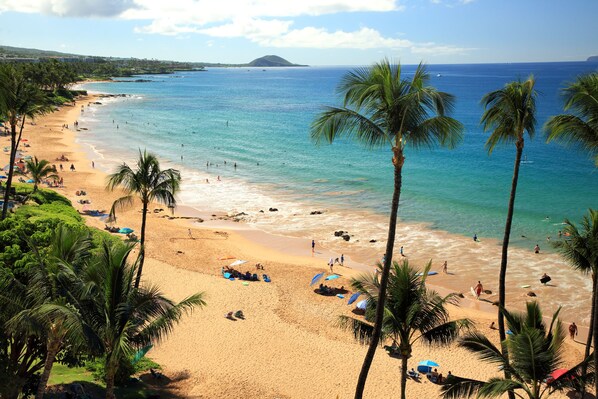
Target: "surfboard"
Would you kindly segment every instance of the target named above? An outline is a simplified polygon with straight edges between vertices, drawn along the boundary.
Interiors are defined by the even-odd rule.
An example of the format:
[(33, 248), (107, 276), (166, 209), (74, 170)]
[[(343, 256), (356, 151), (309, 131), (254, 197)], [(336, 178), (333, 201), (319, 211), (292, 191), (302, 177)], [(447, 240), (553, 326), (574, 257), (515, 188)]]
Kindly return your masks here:
[(531, 286), (529, 285), (522, 285), (521, 288), (528, 288)]
[(476, 293), (474, 289), (474, 287), (470, 287), (471, 293), (476, 299), (480, 299), (479, 298)]
[[(436, 271), (431, 271), (426, 274), (428, 275), (435, 275), (439, 273)], [(416, 275), (418, 276), (423, 276), (424, 274), (425, 273), (421, 272)]]

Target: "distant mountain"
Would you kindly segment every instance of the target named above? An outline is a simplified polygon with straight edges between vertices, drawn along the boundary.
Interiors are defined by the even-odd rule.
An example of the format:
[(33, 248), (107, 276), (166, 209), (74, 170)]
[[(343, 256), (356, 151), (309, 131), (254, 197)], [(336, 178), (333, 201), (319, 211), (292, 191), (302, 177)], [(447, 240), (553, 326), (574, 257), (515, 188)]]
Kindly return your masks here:
[(86, 57), (84, 56), (54, 51), (50, 51), (35, 49), (14, 47), (8, 46), (0, 45), (0, 57), (15, 58), (28, 58), (53, 57), (51, 58), (60, 57), (64, 58), (71, 57)]
[(290, 67), (307, 66), (305, 65), (294, 64), (278, 56), (274, 55), (267, 55), (262, 57), (261, 57), (254, 60), (249, 63), (248, 66), (255, 67)]
[(587, 62), (589, 62), (598, 63), (598, 56), (590, 56), (589, 58), (588, 56)]

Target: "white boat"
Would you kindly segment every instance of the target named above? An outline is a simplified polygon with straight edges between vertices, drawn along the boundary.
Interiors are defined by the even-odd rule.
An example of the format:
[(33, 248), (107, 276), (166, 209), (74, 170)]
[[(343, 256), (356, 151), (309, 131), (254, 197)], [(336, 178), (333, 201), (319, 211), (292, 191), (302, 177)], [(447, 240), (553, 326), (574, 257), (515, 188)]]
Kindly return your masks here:
[(527, 155), (525, 155), (523, 160), (520, 161), (521, 164), (533, 164), (534, 162), (535, 161), (530, 161), (527, 159)]

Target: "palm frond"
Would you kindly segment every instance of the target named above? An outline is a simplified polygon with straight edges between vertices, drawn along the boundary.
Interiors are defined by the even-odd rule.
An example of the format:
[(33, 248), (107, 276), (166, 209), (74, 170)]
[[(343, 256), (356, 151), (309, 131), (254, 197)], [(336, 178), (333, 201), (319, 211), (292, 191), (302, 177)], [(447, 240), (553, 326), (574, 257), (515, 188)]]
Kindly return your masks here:
[[(373, 326), (370, 324), (360, 320), (347, 316), (342, 315), (338, 318), (337, 322), (337, 326), (348, 331), (352, 331), (355, 339), (361, 344), (365, 345), (369, 344), (372, 336), (373, 330)], [(383, 331), (380, 341), (381, 346), (386, 336)]]
[(441, 394), (444, 399), (452, 399), (467, 398), (476, 396), (480, 389), (486, 383), (483, 381), (475, 380), (452, 375), (447, 377), (441, 388)]

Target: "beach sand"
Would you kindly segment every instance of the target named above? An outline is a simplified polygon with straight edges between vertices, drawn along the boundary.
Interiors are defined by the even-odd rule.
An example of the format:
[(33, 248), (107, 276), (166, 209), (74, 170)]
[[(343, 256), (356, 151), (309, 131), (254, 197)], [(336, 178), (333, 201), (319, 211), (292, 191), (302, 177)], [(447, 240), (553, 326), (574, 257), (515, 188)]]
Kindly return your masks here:
[[(178, 300), (196, 292), (204, 292), (207, 306), (186, 317), (167, 339), (151, 350), (148, 356), (162, 365), (179, 395), (192, 398), (281, 398), (352, 397), (359, 372), (367, 348), (355, 342), (351, 333), (335, 326), (338, 315), (354, 315), (344, 299), (316, 295), (308, 284), (314, 274), (327, 270), (326, 261), (335, 252), (319, 247), (313, 256), (309, 243), (304, 240), (272, 236), (235, 222), (225, 222), (208, 214), (181, 207), (172, 216), (168, 211), (153, 212), (166, 206), (156, 204), (148, 215), (146, 264), (143, 276), (143, 283), (157, 284), (168, 297)], [(80, 107), (95, 99), (90, 97), (37, 120), (35, 125), (27, 124), (23, 137), (29, 139), (27, 153), (60, 165), (55, 159), (63, 154), (70, 160), (62, 163), (65, 188), (55, 189), (70, 199), (78, 210), (84, 209), (77, 201), (83, 198), (91, 200), (88, 209), (108, 210), (119, 194), (105, 191), (106, 175), (99, 170), (101, 159), (94, 159), (95, 169), (87, 152), (77, 143), (73, 123), (81, 113)], [(500, 250), (495, 242), (471, 243), (464, 237), (461, 245), (450, 248), (449, 275), (439, 275), (432, 281), (443, 293), (449, 289), (467, 293), (475, 281), (487, 275), (484, 287), (496, 292), (497, 267), (496, 258)], [(419, 360), (432, 359), (441, 365), (440, 372), (484, 380), (499, 373), (496, 367), (479, 361), (471, 354), (453, 345), (447, 348), (431, 348), (417, 343), (408, 367), (416, 367)], [(365, 394), (372, 399), (398, 396), (400, 360), (389, 357), (381, 347), (377, 352), (369, 376)], [(408, 226), (401, 229), (411, 229), (406, 254), (415, 265), (421, 266), (433, 255), (445, 251), (443, 239), (446, 233), (421, 230)], [(498, 343), (498, 332), (487, 327), (496, 317), (486, 302), (465, 300), (460, 308), (450, 307), (453, 318), (467, 317), (477, 322), (477, 327)], [(249, 262), (239, 270), (269, 274), (272, 283), (231, 281), (221, 278), (221, 267), (235, 259), (243, 259)], [(573, 273), (558, 260), (558, 266), (543, 265), (555, 254), (535, 256), (514, 251), (513, 262), (530, 263), (558, 278), (559, 273)], [(334, 271), (342, 276), (328, 285), (349, 288), (350, 278), (366, 270), (373, 270), (357, 254), (346, 263), (353, 268), (336, 266)], [(440, 387), (424, 379), (420, 383), (408, 380), (407, 397), (438, 397)], [(130, 227), (139, 232), (141, 220), (140, 206), (136, 204), (131, 210), (118, 213), (117, 225)], [(526, 298), (519, 277), (509, 277), (509, 302), (523, 306)], [(567, 340), (565, 367), (580, 361), (584, 345)], [(479, 275), (465, 274), (459, 266), (461, 262), (479, 262)], [(540, 303), (546, 290), (552, 290), (550, 295), (568, 295), (553, 287), (535, 287)], [(233, 321), (223, 317), (227, 312), (243, 309), (246, 319)], [(88, 225), (102, 229), (105, 224), (100, 219), (85, 216)], [(432, 247), (428, 248), (416, 244), (418, 236)], [(75, 192), (82, 189), (88, 193), (85, 197), (76, 197)], [(259, 262), (264, 265), (265, 271), (256, 271), (254, 265)], [(438, 257), (434, 269), (439, 270), (444, 257)], [(196, 215), (205, 219), (205, 223), (194, 223)], [(0, 161), (6, 162), (8, 155), (2, 152)], [(4, 147), (8, 138), (2, 136), (0, 143)], [(68, 171), (72, 162), (77, 171)], [(66, 122), (71, 129), (60, 129)], [(487, 298), (496, 301), (495, 294)]]

